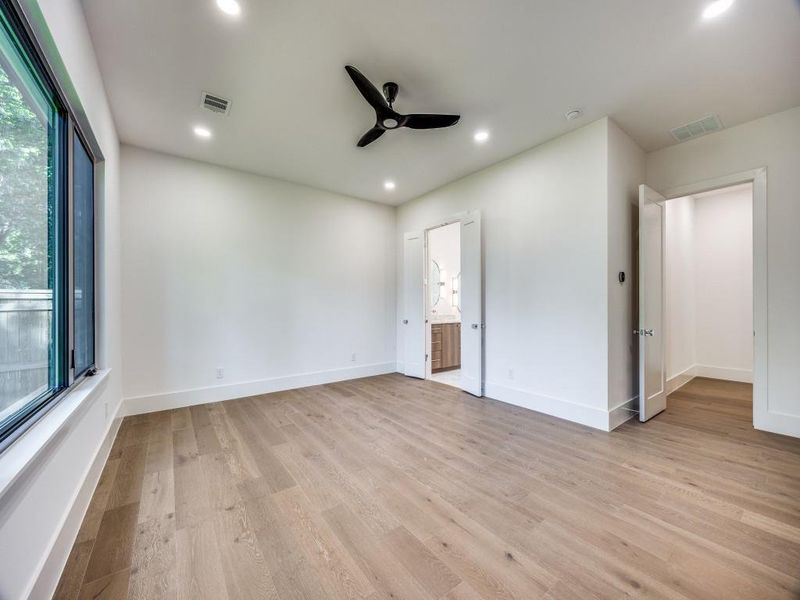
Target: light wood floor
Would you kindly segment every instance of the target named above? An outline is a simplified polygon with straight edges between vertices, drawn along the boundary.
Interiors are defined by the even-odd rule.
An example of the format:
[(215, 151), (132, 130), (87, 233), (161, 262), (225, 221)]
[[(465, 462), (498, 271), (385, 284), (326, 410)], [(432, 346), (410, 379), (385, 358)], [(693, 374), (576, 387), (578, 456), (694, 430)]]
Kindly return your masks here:
[(609, 434), (489, 400), (474, 398), (446, 385), (389, 375), (129, 418), (124, 421), (60, 583), (57, 598), (314, 599), (575, 599), (641, 597), (732, 599), (798, 598), (800, 587), (800, 440), (759, 432), (751, 428), (751, 386), (698, 378), (670, 397), (667, 411), (645, 425), (632, 421)]

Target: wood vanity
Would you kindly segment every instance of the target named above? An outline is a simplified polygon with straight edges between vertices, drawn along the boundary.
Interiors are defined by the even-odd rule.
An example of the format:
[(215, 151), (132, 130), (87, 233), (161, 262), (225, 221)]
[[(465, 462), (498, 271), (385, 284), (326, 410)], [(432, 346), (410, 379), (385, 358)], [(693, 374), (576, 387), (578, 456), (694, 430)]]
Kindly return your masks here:
[(452, 323), (435, 323), (431, 324), (431, 371), (435, 373), (460, 368), (461, 356), (460, 342), (461, 340), (461, 323), (454, 322)]

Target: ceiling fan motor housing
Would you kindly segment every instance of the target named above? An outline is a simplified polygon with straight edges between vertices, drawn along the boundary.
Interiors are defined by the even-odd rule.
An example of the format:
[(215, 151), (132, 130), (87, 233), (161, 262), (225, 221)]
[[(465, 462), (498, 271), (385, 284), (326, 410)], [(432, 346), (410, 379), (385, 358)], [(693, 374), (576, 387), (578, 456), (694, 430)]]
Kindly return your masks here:
[(383, 92), (386, 99), (388, 103), (391, 107), (397, 96), (399, 89), (398, 83), (392, 82), (387, 82), (383, 84)]

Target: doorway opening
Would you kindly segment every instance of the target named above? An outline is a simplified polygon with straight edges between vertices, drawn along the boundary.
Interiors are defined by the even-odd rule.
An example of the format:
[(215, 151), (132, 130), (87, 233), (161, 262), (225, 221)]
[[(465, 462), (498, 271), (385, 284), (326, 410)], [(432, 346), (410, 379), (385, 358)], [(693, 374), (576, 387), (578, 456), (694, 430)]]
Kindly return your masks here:
[(747, 183), (668, 200), (665, 205), (665, 236), (664, 247), (665, 281), (664, 292), (666, 393), (670, 394), (696, 377), (753, 384), (753, 184)]
[(459, 221), (426, 230), (426, 280), (427, 284), (425, 321), (426, 325), (426, 378), (445, 384), (457, 387), (461, 386), (461, 307), (460, 303), (461, 283), (461, 225)]
[[(481, 216), (480, 211), (466, 211), (417, 231), (406, 232), (403, 237), (403, 309), (401, 321), (402, 366), (399, 370), (407, 376), (424, 379), (434, 377), (478, 397), (483, 395), (484, 326), (483, 319), (483, 266)], [(444, 251), (450, 255), (455, 247), (457, 260), (437, 251), (438, 235), (454, 237), (448, 225), (458, 232), (458, 246), (451, 241)], [(434, 241), (434, 250), (429, 254), (428, 245), (431, 237)], [(434, 366), (431, 354), (436, 353), (439, 357)], [(440, 342), (432, 347), (434, 341)]]
[(669, 190), (663, 196), (645, 185), (640, 187), (639, 224), (639, 328), (633, 332), (639, 336), (639, 420), (646, 421), (666, 408), (667, 396), (696, 378), (704, 378), (708, 385), (735, 391), (733, 396), (752, 397), (753, 424), (758, 427), (767, 411), (766, 242), (766, 169), (758, 169)]

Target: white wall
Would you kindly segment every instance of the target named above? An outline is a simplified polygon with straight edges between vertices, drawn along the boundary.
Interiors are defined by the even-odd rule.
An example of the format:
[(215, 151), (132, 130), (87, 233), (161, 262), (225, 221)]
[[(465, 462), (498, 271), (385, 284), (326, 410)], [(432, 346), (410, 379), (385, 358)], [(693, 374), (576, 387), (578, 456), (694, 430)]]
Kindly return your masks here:
[(800, 311), (800, 270), (796, 262), (800, 254), (800, 237), (797, 233), (800, 220), (800, 111), (798, 107), (649, 154), (647, 158), (647, 179), (649, 184), (659, 191), (766, 166), (767, 172), (768, 297), (767, 302), (768, 341), (767, 364), (767, 398), (764, 406), (754, 406), (755, 425), (759, 428), (800, 437)]
[(666, 204), (665, 277), (666, 374), (670, 391), (684, 384), (695, 375), (744, 382), (752, 381), (753, 359), (753, 204), (751, 184), (745, 184), (715, 192), (669, 200)]
[[(396, 242), (400, 248), (403, 232), (418, 231), (466, 210), (481, 210), (482, 216), (484, 255), (485, 359), (485, 387), (487, 396), (602, 428), (608, 428), (608, 399), (607, 172), (608, 120), (603, 119), (399, 206)], [(402, 289), (402, 264), (398, 265), (398, 289)], [(399, 356), (403, 356), (401, 334), (398, 330)]]
[(723, 193), (697, 197), (695, 202), (696, 314), (696, 358), (698, 375), (741, 381), (752, 381), (753, 351), (753, 251), (752, 186), (744, 185)]
[[(111, 369), (99, 392), (83, 403), (49, 444), (3, 497), (0, 506), (0, 599), (49, 598), (58, 580), (108, 450), (108, 442), (118, 423), (114, 418), (121, 400), (122, 367), (120, 350), (118, 168), (118, 141), (79, 0), (30, 0), (22, 3), (52, 63), (72, 102), (79, 102), (79, 118), (90, 125), (105, 159), (100, 169), (100, 187), (97, 199), (98, 211), (98, 364), (101, 369)], [(54, 409), (22, 438), (34, 435), (61, 414)], [(5, 463), (13, 454), (13, 445), (0, 459), (0, 470), (7, 468)]]
[[(432, 320), (460, 321), (460, 312), (453, 304), (453, 290), (452, 281), (460, 272), (461, 255), (460, 250), (460, 240), (461, 228), (460, 223), (455, 223), (431, 230), (428, 235), (428, 261), (436, 261), (444, 277), (439, 279), (446, 285), (440, 286), (440, 300), (435, 306), (430, 307)], [(437, 282), (429, 282), (429, 295), (431, 292), (431, 286)], [(431, 273), (431, 264), (429, 264), (428, 273)]]
[[(289, 183), (123, 145), (121, 189), (123, 221), (123, 332), (126, 370), (124, 384), (127, 411), (137, 412), (243, 396), (278, 389), (395, 370), (395, 260), (393, 238), (395, 219), (394, 208)], [(217, 368), (225, 369), (223, 380), (216, 377)]]
[[(632, 139), (612, 121), (608, 119), (608, 212), (607, 216), (608, 260), (606, 275), (608, 290), (608, 408), (611, 413), (611, 428), (632, 417), (637, 404), (638, 388), (638, 339), (631, 334), (636, 325), (637, 289), (636, 285), (638, 264), (635, 259), (638, 251), (637, 242), (639, 186), (645, 180), (645, 154)], [(621, 271), (626, 274), (626, 281), (620, 285), (618, 277)]]
[(697, 363), (696, 344), (697, 329), (696, 324), (695, 263), (696, 252), (695, 243), (695, 199), (690, 196), (667, 201), (665, 206), (666, 234), (664, 246), (665, 256), (665, 338), (666, 344), (665, 364), (667, 381), (680, 377), (680, 385), (689, 380)]

